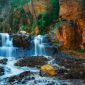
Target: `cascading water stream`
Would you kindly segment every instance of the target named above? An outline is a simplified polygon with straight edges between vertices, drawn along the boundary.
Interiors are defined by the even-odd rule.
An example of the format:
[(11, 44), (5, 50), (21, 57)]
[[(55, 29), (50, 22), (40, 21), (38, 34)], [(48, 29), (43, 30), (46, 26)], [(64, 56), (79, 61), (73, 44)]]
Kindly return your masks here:
[(0, 56), (11, 57), (12, 57), (13, 46), (12, 39), (11, 37), (10, 39), (10, 35), (6, 33), (0, 33), (1, 41), (2, 46), (0, 48)]
[(44, 36), (40, 35), (39, 35), (35, 37), (34, 38), (34, 53), (35, 51), (34, 56), (44, 56), (46, 54), (45, 51), (45, 47), (43, 42)]
[[(1, 78), (13, 75), (19, 73), (24, 71), (22, 70), (21, 70), (17, 68), (15, 67), (17, 66), (14, 66), (15, 61), (16, 62), (15, 58), (13, 54), (17, 55), (16, 54), (15, 50), (16, 52), (16, 48), (12, 46), (14, 45), (13, 44), (12, 39), (8, 33), (0, 33), (0, 36), (1, 40), (0, 38), (1, 41), (0, 54), (1, 57), (5, 57), (9, 60), (8, 61), (4, 68), (5, 68), (5, 75)], [(16, 73), (15, 72), (16, 70)]]

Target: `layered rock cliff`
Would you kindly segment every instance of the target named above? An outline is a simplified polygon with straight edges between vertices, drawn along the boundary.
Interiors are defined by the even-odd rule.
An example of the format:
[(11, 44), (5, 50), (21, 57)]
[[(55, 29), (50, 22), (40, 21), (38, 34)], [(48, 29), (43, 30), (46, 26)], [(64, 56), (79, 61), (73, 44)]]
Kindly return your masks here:
[(63, 42), (63, 47), (67, 49), (78, 49), (80, 47), (84, 48), (85, 46), (85, 23), (84, 25), (85, 21), (85, 1), (83, 0), (59, 0), (60, 4), (60, 18), (62, 22), (62, 24), (60, 28), (57, 32), (57, 36), (58, 40)]

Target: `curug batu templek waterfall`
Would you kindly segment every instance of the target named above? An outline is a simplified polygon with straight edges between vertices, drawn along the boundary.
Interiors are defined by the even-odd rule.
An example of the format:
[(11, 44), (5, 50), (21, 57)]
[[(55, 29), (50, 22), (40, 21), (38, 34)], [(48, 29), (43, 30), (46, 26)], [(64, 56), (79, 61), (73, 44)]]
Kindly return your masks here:
[(24, 52), (22, 54), (22, 56), (26, 56), (27, 55), (28, 56), (46, 56), (50, 54), (51, 55), (54, 50), (49, 53), (45, 51), (47, 50), (50, 51), (51, 48), (52, 50), (52, 45), (50, 41), (49, 43), (48, 35), (42, 35), (34, 36), (33, 40), (31, 40), (31, 45), (32, 45), (34, 46), (30, 49), (26, 49), (27, 52), (26, 55), (25, 54), (24, 50), (21, 48), (13, 46), (13, 37), (10, 35), (6, 33), (0, 33), (0, 44), (1, 42), (0, 51), (0, 56), (11, 57), (16, 57), (20, 55), (18, 55), (20, 51)]
[(85, 37), (85, 16), (84, 18), (85, 12), (84, 13), (85, 8), (85, 0), (0, 0), (0, 85), (85, 85)]

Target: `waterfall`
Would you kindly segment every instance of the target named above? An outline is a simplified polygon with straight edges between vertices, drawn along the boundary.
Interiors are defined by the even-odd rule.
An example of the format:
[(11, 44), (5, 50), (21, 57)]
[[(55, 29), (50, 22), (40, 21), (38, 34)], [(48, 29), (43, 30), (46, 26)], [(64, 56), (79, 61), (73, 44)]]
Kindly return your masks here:
[(34, 56), (43, 56), (47, 53), (45, 53), (45, 49), (43, 41), (44, 37), (43, 35), (37, 35), (39, 36), (35, 36), (34, 39), (34, 49), (35, 47), (34, 52)]
[(1, 41), (2, 46), (0, 48), (0, 56), (12, 57), (13, 46), (12, 39), (13, 38), (10, 38), (9, 34), (5, 33), (0, 33)]

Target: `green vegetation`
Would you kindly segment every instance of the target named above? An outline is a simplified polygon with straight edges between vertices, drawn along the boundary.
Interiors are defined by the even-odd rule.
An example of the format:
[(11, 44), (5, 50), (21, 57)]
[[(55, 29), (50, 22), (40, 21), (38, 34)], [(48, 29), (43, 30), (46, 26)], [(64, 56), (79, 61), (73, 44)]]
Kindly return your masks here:
[(76, 51), (74, 52), (81, 53), (85, 53), (85, 48), (83, 49), (74, 50)]
[[(30, 33), (35, 31), (36, 26), (38, 26), (40, 31), (40, 34), (44, 34), (48, 33), (51, 29), (52, 28), (55, 26), (58, 21), (56, 20), (58, 20), (59, 12), (59, 0), (50, 0), (51, 2), (51, 7), (49, 11), (47, 10), (46, 12), (42, 13), (35, 17), (37, 18), (35, 19), (34, 20), (34, 15), (36, 15), (36, 12), (35, 9), (34, 5), (35, 1), (33, 0), (13, 0), (12, 4), (11, 5), (10, 13), (8, 17), (9, 18), (7, 22), (5, 22), (9, 24), (8, 28), (9, 27), (10, 30), (11, 28), (11, 31), (15, 33), (20, 30), (22, 30), (26, 31)], [(24, 8), (26, 5), (29, 6), (29, 3), (32, 7), (31, 11), (33, 12), (33, 13), (30, 12), (30, 11), (28, 8), (29, 11), (26, 12), (24, 9)], [(1, 27), (0, 27), (1, 30), (3, 28)], [(28, 2), (32, 1), (31, 2), (31, 3)], [(32, 11), (35, 11), (35, 12), (34, 12)]]
[(41, 31), (40, 35), (41, 34), (43, 34), (47, 33), (48, 30), (51, 30), (47, 28), (51, 25), (50, 24), (54, 23), (52, 24), (56, 23), (59, 15), (59, 1), (57, 0), (51, 0), (52, 9), (51, 10), (49, 13), (44, 13), (39, 15), (38, 20), (38, 25)]
[[(38, 25), (40, 32), (40, 34), (46, 34), (50, 29), (49, 28), (50, 24), (52, 24), (56, 23), (59, 15), (59, 1), (57, 0), (51, 0), (52, 9), (51, 9), (49, 13), (48, 12), (40, 14), (37, 18), (36, 16), (37, 20), (36, 18), (37, 21), (35, 21), (30, 13), (29, 12), (28, 16), (22, 8), (24, 8), (22, 7), (30, 1), (28, 0), (19, 0), (21, 1), (17, 0), (19, 1), (15, 0), (15, 4), (13, 5), (14, 7), (14, 9), (18, 9), (22, 9), (21, 11), (19, 10), (20, 12), (20, 17), (17, 18), (15, 17), (14, 25), (15, 24), (14, 28), (20, 27), (16, 25), (20, 23), (20, 19), (21, 17), (24, 21), (24, 19), (29, 19), (30, 17), (31, 23), (29, 26), (26, 22), (25, 24), (21, 23), (21, 26), (22, 30), (27, 31), (29, 28), (30, 32), (34, 31), (36, 26)], [(32, 4), (33, 6), (33, 3)]]

